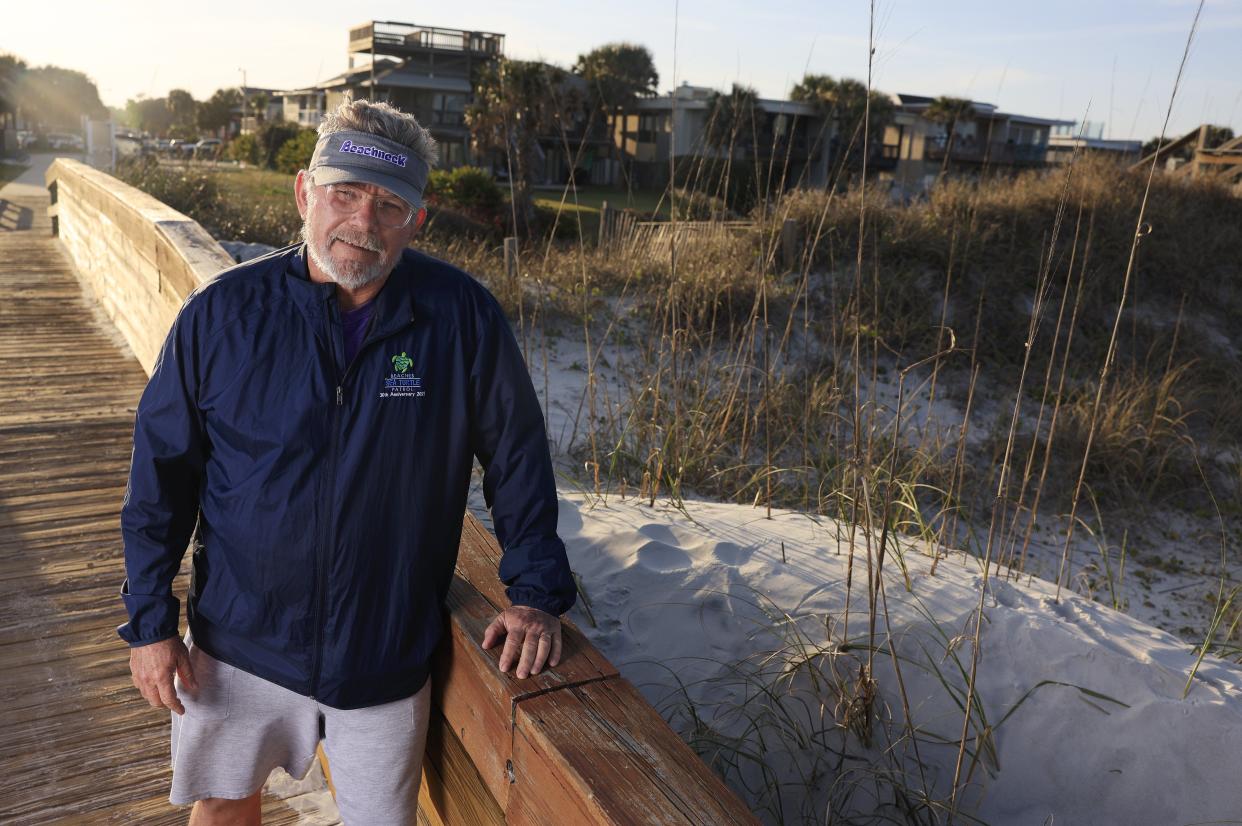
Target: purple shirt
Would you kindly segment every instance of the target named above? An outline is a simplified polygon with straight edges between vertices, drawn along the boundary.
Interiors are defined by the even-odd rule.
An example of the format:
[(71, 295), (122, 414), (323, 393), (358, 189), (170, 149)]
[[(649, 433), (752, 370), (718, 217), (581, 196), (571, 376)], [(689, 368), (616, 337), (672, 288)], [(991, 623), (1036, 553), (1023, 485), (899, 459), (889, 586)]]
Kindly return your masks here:
[(346, 366), (352, 363), (362, 343), (374, 310), (374, 301), (372, 300), (350, 311), (342, 311), (341, 315), (344, 337), (345, 361)]

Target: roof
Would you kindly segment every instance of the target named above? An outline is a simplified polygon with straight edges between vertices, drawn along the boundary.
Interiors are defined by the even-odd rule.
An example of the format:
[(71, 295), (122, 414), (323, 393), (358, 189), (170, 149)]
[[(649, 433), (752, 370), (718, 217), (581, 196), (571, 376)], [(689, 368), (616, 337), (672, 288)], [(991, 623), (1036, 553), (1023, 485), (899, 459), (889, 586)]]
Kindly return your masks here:
[(1106, 139), (1075, 135), (1052, 135), (1049, 139), (1049, 147), (1071, 148), (1078, 146), (1089, 149), (1095, 149), (1107, 151), (1128, 152), (1139, 153), (1142, 147), (1142, 141), (1126, 139)]
[[(675, 107), (680, 110), (707, 110), (711, 103), (711, 93), (718, 91), (707, 87), (694, 87), (684, 83), (676, 90), (659, 97), (641, 98), (636, 102), (636, 109), (646, 111), (668, 111)], [(758, 98), (755, 102), (761, 111), (771, 114), (788, 114), (812, 117), (819, 114), (814, 104), (786, 100)]]
[[(436, 76), (410, 71), (397, 71), (377, 73), (375, 80), (376, 88), (389, 87), (410, 88), (444, 92), (457, 92), (469, 94), (472, 90), (469, 80), (463, 77), (443, 76)], [(371, 87), (370, 75), (357, 82), (360, 87)]]
[(1043, 126), (1073, 125), (1077, 122), (1072, 120), (1042, 118), (1011, 113), (995, 112), (992, 117), (1007, 119), (1012, 122)]
[[(999, 111), (995, 104), (969, 100), (970, 105), (975, 115), (998, 120), (1007, 120), (1011, 122), (1040, 126), (1074, 125), (1076, 121), (1059, 119), (1052, 119)], [(936, 98), (906, 93), (897, 93), (890, 96), (900, 108), (915, 114), (919, 114), (929, 108)]]
[[(312, 90), (319, 90), (351, 85), (355, 85), (364, 79), (370, 79), (373, 67), (369, 64), (363, 67), (350, 69), (340, 74), (315, 84), (308, 88)], [(375, 73), (379, 74), (398, 65), (396, 61), (381, 59), (374, 62)]]

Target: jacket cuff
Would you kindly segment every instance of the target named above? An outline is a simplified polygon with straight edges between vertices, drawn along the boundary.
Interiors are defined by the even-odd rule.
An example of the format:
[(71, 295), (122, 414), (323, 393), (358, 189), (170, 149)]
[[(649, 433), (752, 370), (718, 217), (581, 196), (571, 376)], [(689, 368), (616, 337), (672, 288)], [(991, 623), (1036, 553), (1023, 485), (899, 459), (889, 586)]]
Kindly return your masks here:
[(512, 605), (517, 606), (532, 607), (558, 617), (567, 612), (576, 600), (576, 590), (571, 596), (556, 596), (545, 594), (534, 588), (514, 585), (506, 588), (506, 594)]
[(180, 601), (169, 594), (134, 594), (130, 592), (128, 578), (123, 582), (120, 594), (130, 618), (128, 622), (117, 627), (117, 634), (133, 648), (153, 643), (178, 635), (180, 605)]
[(555, 534), (505, 548), (500, 561), (498, 574), (506, 587), (506, 594), (512, 604), (533, 607), (556, 616), (563, 614), (576, 602), (577, 588), (572, 575), (563, 542)]

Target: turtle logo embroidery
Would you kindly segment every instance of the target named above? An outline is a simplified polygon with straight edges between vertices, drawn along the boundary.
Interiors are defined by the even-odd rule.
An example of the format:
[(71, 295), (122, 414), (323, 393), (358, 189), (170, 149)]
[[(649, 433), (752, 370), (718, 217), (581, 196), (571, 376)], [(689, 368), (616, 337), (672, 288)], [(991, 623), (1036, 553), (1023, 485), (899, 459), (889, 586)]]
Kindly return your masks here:
[(406, 397), (415, 398), (420, 398), (425, 395), (421, 376), (414, 375), (410, 372), (414, 365), (414, 361), (405, 350), (390, 358), (393, 370), (383, 381), (384, 388), (379, 393), (380, 398)]

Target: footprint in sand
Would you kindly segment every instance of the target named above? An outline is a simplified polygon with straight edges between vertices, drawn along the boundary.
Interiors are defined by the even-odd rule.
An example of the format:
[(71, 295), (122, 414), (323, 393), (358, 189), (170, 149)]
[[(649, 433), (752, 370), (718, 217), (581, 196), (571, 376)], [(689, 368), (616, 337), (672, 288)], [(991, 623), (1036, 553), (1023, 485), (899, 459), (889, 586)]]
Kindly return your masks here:
[(662, 523), (647, 523), (637, 528), (637, 532), (648, 539), (654, 540), (674, 546), (686, 546), (700, 544), (704, 538), (699, 534)]
[(692, 568), (692, 558), (685, 550), (654, 539), (642, 545), (637, 551), (638, 563), (644, 567), (655, 572), (668, 573), (686, 570)]
[(558, 532), (563, 535), (581, 532), (583, 521), (578, 508), (573, 502), (562, 499), (558, 501)]
[(717, 561), (730, 566), (741, 566), (748, 562), (755, 550), (752, 546), (743, 546), (727, 541), (723, 541), (716, 544), (712, 552)]

